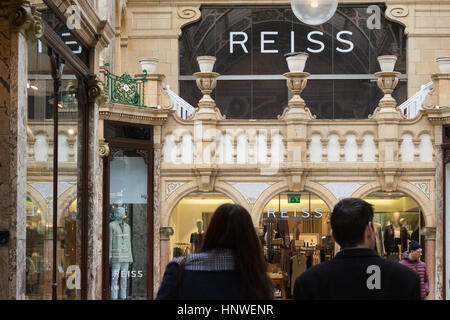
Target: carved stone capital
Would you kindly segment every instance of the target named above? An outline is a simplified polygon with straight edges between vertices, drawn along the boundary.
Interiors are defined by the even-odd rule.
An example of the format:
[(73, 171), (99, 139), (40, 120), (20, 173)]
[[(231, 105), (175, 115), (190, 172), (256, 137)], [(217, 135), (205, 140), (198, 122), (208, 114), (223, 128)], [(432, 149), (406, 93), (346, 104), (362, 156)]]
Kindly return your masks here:
[(103, 157), (108, 157), (110, 153), (109, 144), (105, 142), (100, 142), (99, 145), (99, 153), (100, 157), (105, 158)]
[(171, 236), (174, 234), (174, 229), (171, 227), (160, 227), (160, 241), (169, 241)]
[(32, 6), (29, 0), (4, 0), (0, 2), (0, 31), (18, 31), (30, 38), (40, 38), (44, 33), (44, 26), (41, 17), (41, 13), (37, 11), (35, 7)]
[(89, 80), (88, 85), (88, 98), (90, 103), (96, 103), (100, 106), (102, 106), (107, 103), (108, 98), (107, 91), (106, 91), (104, 83), (102, 81), (98, 80), (96, 76), (92, 76)]

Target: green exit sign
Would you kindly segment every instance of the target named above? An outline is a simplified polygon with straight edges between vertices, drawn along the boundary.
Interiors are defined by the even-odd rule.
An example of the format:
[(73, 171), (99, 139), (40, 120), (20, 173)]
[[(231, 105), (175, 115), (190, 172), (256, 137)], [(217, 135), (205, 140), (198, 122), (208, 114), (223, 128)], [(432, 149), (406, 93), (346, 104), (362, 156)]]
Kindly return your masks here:
[(300, 203), (300, 195), (288, 195), (288, 203)]

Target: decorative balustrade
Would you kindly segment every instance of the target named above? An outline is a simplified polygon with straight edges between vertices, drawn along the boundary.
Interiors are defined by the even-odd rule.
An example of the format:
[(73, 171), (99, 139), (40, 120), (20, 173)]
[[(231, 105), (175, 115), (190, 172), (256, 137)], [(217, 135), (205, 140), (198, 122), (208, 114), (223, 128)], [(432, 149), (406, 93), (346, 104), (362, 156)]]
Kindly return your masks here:
[(421, 90), (415, 94), (406, 101), (401, 105), (399, 107), (402, 111), (405, 116), (409, 119), (415, 118), (423, 107), (422, 106), (427, 96), (430, 92), (430, 90), (433, 84), (432, 80), (431, 82), (421, 86)]
[(141, 78), (134, 78), (127, 74), (123, 74), (122, 76), (118, 76), (110, 72), (106, 68), (106, 73), (107, 85), (109, 96), (110, 102), (119, 104), (143, 107), (144, 106), (145, 84), (147, 82), (146, 75), (147, 74), (145, 70), (143, 71), (145, 76)]
[[(252, 164), (289, 163), (287, 151), (292, 152), (296, 150), (288, 149), (287, 140), (285, 136), (286, 127), (271, 127), (270, 132), (263, 129), (255, 129), (250, 126), (234, 130), (228, 126), (225, 134), (219, 127), (215, 133), (209, 132), (209, 143), (202, 146), (202, 151), (197, 155), (194, 141), (200, 140), (191, 133), (196, 132), (195, 125), (189, 128), (193, 130), (186, 133), (186, 128), (176, 130), (165, 136), (163, 140), (163, 163), (181, 163), (185, 164), (208, 163), (220, 165), (225, 164)], [(298, 151), (303, 163), (367, 163), (380, 161), (379, 146), (376, 132), (368, 131), (363, 127), (356, 126), (350, 131), (345, 132), (345, 129), (326, 133), (325, 126), (312, 125), (310, 131), (314, 132), (307, 141), (306, 148)], [(422, 132), (417, 136), (413, 136), (406, 128), (397, 143), (394, 151), (398, 150), (393, 160), (403, 162), (432, 162), (434, 158), (434, 151), (431, 138), (432, 134), (428, 132)], [(354, 132), (363, 132), (363, 134), (358, 134)]]
[[(375, 74), (378, 79), (377, 83), (384, 95), (374, 113), (368, 119), (340, 120), (319, 120), (312, 115), (301, 95), (302, 91), (307, 85), (309, 75), (300, 68), (285, 74), (288, 88), (293, 94), (288, 106), (276, 120), (228, 120), (223, 117), (210, 96), (216, 85), (217, 73), (201, 72), (194, 74), (197, 78), (197, 84), (203, 95), (192, 117), (187, 121), (182, 121), (171, 116), (163, 128), (162, 136), (163, 152), (163, 163), (188, 164), (210, 167), (236, 168), (236, 164), (247, 167), (296, 168), (316, 167), (321, 168), (351, 168), (357, 164), (365, 168), (376, 168), (373, 163), (381, 163), (390, 174), (399, 166), (409, 167), (409, 163), (419, 163), (428, 168), (435, 159), (434, 130), (427, 117), (427, 113), (423, 111), (421, 117), (413, 121), (409, 120), (397, 105), (392, 95), (399, 81), (399, 73), (394, 71), (394, 65)], [(402, 107), (410, 119), (417, 116), (421, 105), (431, 87), (431, 83), (422, 87), (422, 91), (413, 97)]]
[(195, 108), (171, 90), (169, 85), (165, 85), (165, 90), (170, 98), (173, 105), (173, 110), (175, 110), (177, 114), (181, 119), (188, 120), (193, 114), (195, 110)]

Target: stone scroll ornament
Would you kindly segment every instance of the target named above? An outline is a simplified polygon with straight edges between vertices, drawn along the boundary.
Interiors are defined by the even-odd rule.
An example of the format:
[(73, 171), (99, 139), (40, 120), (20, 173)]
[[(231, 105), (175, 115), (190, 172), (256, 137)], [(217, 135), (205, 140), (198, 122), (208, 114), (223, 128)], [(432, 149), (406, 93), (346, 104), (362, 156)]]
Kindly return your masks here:
[(404, 26), (405, 26), (405, 34), (408, 34), (408, 27), (405, 22), (409, 14), (408, 6), (404, 5), (400, 5), (396, 4), (394, 5), (389, 5), (386, 11), (386, 17), (390, 20), (394, 22), (399, 23)]
[(31, 5), (30, 1), (26, 0), (2, 0), (0, 3), (0, 31), (11, 30), (17, 30), (24, 33), (28, 38), (39, 38), (43, 36), (44, 32), (44, 27), (41, 16), (41, 13), (36, 10), (36, 8)]
[(430, 198), (430, 183), (428, 182), (410, 182), (411, 184), (415, 186), (419, 189), (429, 198)]
[(194, 23), (200, 20), (201, 16), (201, 13), (199, 7), (201, 6), (197, 5), (199, 6), (184, 6), (178, 7), (177, 14), (180, 19), (182, 19), (181, 23), (179, 27), (179, 36), (181, 36), (182, 32), (182, 28), (189, 24)]

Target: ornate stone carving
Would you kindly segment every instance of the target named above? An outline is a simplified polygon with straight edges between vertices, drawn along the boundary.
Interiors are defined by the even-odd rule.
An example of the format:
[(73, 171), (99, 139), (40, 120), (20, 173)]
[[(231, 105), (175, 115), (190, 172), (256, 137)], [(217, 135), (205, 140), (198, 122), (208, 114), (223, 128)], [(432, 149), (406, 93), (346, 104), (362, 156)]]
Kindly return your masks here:
[(326, 183), (321, 182), (320, 184), (327, 188), (338, 200), (350, 197), (362, 186), (366, 184), (366, 182), (324, 182)]
[(239, 191), (244, 197), (248, 203), (252, 206), (256, 203), (257, 200), (264, 191), (274, 184), (274, 182), (227, 182)]
[(411, 184), (415, 186), (423, 192), (429, 199), (430, 197), (430, 183), (428, 182), (410, 182)]
[(44, 26), (41, 17), (41, 13), (36, 10), (36, 8), (31, 5), (30, 1), (26, 0), (3, 0), (0, 4), (0, 31), (16, 30), (31, 38), (40, 38), (44, 33)]
[(307, 79), (311, 74), (304, 72), (290, 72), (283, 75), (287, 78), (287, 86), (289, 90), (293, 93), (293, 96), (289, 102), (288, 107), (284, 110), (282, 115), (277, 118), (281, 119), (312, 119), (314, 118), (311, 113), (305, 102), (301, 96), (301, 94), (305, 88), (307, 84)]
[(181, 23), (179, 27), (179, 35), (181, 35), (182, 31), (181, 31), (183, 27), (189, 24), (199, 21), (201, 17), (201, 12), (199, 8), (201, 6), (197, 5), (199, 6), (182, 6), (178, 7), (177, 14), (180, 19), (182, 19)]
[(400, 176), (403, 169), (395, 168), (380, 168), (382, 169), (377, 169), (377, 173), (379, 178), (379, 182), (381, 186), (381, 190), (385, 192), (392, 192), (396, 190), (397, 190), (398, 183), (399, 177)]
[(90, 103), (96, 103), (100, 106), (104, 105), (107, 102), (108, 98), (104, 83), (102, 81), (98, 80), (96, 76), (93, 76), (89, 79), (88, 84), (88, 98)]
[(167, 182), (166, 185), (166, 199), (175, 191), (180, 187), (186, 183), (183, 182)]
[(100, 157), (108, 157), (110, 153), (109, 144), (105, 142), (100, 142), (99, 145), (99, 153)]
[(191, 7), (179, 7), (177, 12), (179, 17), (183, 19), (190, 19), (195, 18), (198, 14), (198, 9)]
[(174, 234), (174, 229), (171, 227), (161, 227), (160, 230), (160, 241), (169, 241), (171, 236)]
[(217, 83), (217, 78), (221, 75), (214, 72), (198, 72), (193, 75), (197, 77), (196, 82), (198, 87), (201, 91), (203, 95), (202, 99), (198, 103), (199, 108), (197, 108), (192, 118), (196, 120), (224, 120), (225, 118), (220, 111), (216, 106), (215, 102), (210, 95), (216, 87)]
[(377, 84), (379, 88), (383, 91), (384, 97), (380, 100), (379, 105), (372, 116), (369, 116), (370, 119), (385, 118), (393, 118), (402, 119), (406, 118), (401, 111), (397, 104), (396, 100), (392, 96), (392, 94), (398, 84), (399, 80), (399, 75), (402, 73), (396, 72), (379, 72), (374, 74), (378, 79)]
[(386, 12), (386, 14), (390, 17), (400, 18), (408, 16), (409, 12), (408, 7), (404, 5), (396, 5), (389, 7)]

